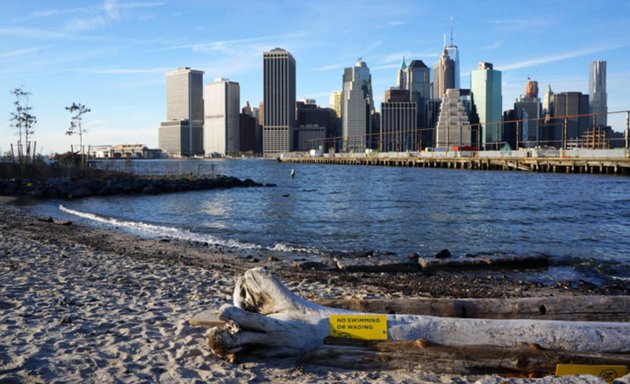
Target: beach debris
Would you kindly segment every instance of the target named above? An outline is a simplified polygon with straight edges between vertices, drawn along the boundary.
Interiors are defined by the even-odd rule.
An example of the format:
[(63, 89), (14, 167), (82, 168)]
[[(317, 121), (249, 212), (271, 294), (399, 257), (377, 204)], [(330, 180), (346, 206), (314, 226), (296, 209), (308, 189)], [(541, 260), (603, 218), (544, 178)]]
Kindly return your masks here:
[(72, 225), (72, 221), (60, 220), (55, 220), (51, 217), (47, 217), (49, 218), (37, 218), (38, 221), (49, 223), (57, 225), (67, 226)]
[(443, 249), (436, 254), (435, 253), (435, 258), (440, 259), (444, 259), (449, 258), (452, 256), (451, 252), (447, 249)]
[[(621, 353), (616, 361), (630, 361), (630, 323), (616, 322), (555, 321), (523, 319), (487, 319), (453, 318), (404, 314), (379, 315), (387, 322), (387, 340), (378, 343), (416, 342), (449, 346), (453, 360), (457, 360), (459, 349), (472, 347), (494, 349), (498, 352), (494, 359), (504, 361), (506, 349), (518, 354), (522, 345), (536, 345), (536, 349), (560, 351), (559, 360), (567, 355), (593, 359), (597, 356), (608, 364), (612, 361), (609, 353)], [(234, 362), (242, 354), (267, 358), (272, 357), (302, 355), (323, 347), (330, 334), (330, 315), (361, 314), (338, 308), (327, 307), (310, 302), (294, 294), (269, 271), (263, 268), (254, 268), (247, 271), (237, 281), (233, 296), (233, 305), (223, 305), (218, 312), (218, 317), (226, 325), (211, 328), (207, 334), (208, 345), (215, 356)], [(378, 351), (385, 344), (373, 344)], [(456, 366), (450, 368), (456, 371)]]

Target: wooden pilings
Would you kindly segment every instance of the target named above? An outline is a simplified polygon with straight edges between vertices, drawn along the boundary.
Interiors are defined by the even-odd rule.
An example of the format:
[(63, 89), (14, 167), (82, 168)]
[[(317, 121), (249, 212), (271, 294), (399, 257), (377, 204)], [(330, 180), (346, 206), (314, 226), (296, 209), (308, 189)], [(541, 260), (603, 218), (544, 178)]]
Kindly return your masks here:
[(630, 158), (605, 159), (589, 158), (495, 158), (460, 157), (410, 157), (406, 158), (394, 157), (348, 157), (339, 155), (332, 157), (310, 157), (282, 158), (281, 162), (294, 163), (303, 163), (376, 166), (402, 167), (440, 168), (471, 170), (497, 170), (535, 172), (570, 173), (626, 175), (630, 176)]

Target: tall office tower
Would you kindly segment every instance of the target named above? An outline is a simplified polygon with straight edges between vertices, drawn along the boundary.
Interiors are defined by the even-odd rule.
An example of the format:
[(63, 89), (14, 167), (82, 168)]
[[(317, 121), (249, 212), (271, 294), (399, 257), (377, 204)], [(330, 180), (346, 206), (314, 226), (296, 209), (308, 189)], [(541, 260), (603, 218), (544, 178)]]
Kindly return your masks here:
[(550, 144), (553, 140), (554, 129), (551, 124), (551, 120), (553, 113), (553, 100), (554, 94), (549, 84), (543, 97), (542, 108), (542, 116), (543, 120), (541, 124), (541, 130), (540, 137), (541, 145), (552, 145)]
[(401, 64), (397, 73), (397, 87), (400, 89), (407, 89), (407, 67), (406, 65), (404, 55), (401, 62)]
[(430, 98), (430, 69), (420, 60), (413, 60), (407, 68), (407, 78), (406, 82), (407, 88), (410, 92), (411, 101), (416, 102), (417, 118), (417, 127), (422, 130), (418, 132), (419, 145), (420, 147), (429, 145), (429, 136), (427, 110), (427, 103)]
[(239, 140), (240, 88), (238, 83), (222, 78), (216, 78), (213, 83), (209, 83), (205, 85), (204, 104), (204, 112), (205, 116), (204, 125), (204, 151), (206, 155), (217, 154), (224, 155), (235, 155), (240, 151)]
[(542, 105), (538, 95), (538, 82), (528, 79), (526, 86), (526, 90), (525, 95), (520, 95), (516, 100), (514, 104), (514, 109), (518, 123), (518, 128), (519, 134), (518, 141), (518, 145), (529, 148), (539, 146), (542, 140), (541, 125), (541, 115)]
[(446, 47), (444, 47), (439, 60), (434, 65), (433, 93), (432, 98), (437, 99), (443, 98), (446, 90), (456, 88), (455, 83), (455, 62), (448, 54)]
[(501, 141), (502, 125), (502, 103), (501, 72), (493, 69), (493, 64), (481, 61), (478, 65), (478, 69), (471, 72), (471, 86), (472, 98), (478, 115), (481, 132), (480, 138), (481, 140), (480, 147), (484, 149), (498, 149)]
[(362, 152), (366, 148), (367, 138), (372, 135), (371, 113), (374, 109), (372, 96), (371, 77), (369, 70), (365, 62), (359, 59), (353, 67), (345, 68), (343, 78), (342, 111), (342, 132), (343, 150), (347, 152)]
[(413, 151), (418, 149), (417, 120), (417, 104), (410, 100), (409, 90), (391, 89), (385, 92), (384, 102), (381, 105), (381, 120), (378, 150), (382, 151), (389, 152)]
[(454, 45), (453, 36), (453, 27), (452, 23), (454, 18), (450, 17), (450, 44), (447, 46), (445, 48), (449, 56), (455, 63), (454, 70), (454, 88), (461, 88), (460, 79), (460, 62), (458, 46)]
[(553, 112), (553, 98), (554, 94), (549, 84), (548, 83), (548, 87), (543, 98), (542, 109), (543, 114), (546, 119), (548, 115), (550, 118)]
[(341, 118), (341, 110), (342, 92), (340, 91), (334, 91), (334, 92), (330, 94), (329, 103), (330, 108), (334, 110), (338, 118)]
[(589, 86), (590, 102), (590, 112), (594, 114), (593, 119), (593, 125), (600, 126), (607, 126), (607, 103), (606, 80), (606, 61), (592, 61), (590, 68)]
[(436, 128), (436, 148), (445, 148), (449, 149), (454, 146), (462, 147), (471, 145), (471, 126), (468, 113), (464, 104), (461, 99), (461, 89), (448, 89), (442, 99), (439, 118)]
[(166, 73), (167, 103), (167, 120), (161, 123), (159, 131), (159, 148), (170, 155), (177, 157), (203, 154), (203, 124), (204, 120), (203, 103), (203, 71), (193, 70), (188, 67), (183, 67), (171, 72)]
[(264, 53), (263, 60), (263, 84), (264, 112), (263, 141), (263, 152), (265, 156), (291, 151), (295, 148), (294, 137), (296, 101), (296, 62), (292, 55), (286, 50), (280, 48), (276, 48)]
[(554, 104), (553, 113), (550, 124), (554, 126), (553, 133), (553, 145), (560, 148), (570, 146), (579, 140), (589, 127), (589, 120), (588, 116), (580, 116), (589, 114), (589, 95), (585, 95), (580, 92), (562, 92), (554, 95), (553, 106)]

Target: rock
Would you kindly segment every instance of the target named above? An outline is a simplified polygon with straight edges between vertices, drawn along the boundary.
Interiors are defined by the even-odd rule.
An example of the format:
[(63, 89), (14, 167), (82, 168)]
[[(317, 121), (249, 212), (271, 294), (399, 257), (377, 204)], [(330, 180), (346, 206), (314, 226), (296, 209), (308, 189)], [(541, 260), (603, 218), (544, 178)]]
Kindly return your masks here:
[(437, 253), (434, 257), (438, 259), (444, 259), (449, 258), (452, 256), (451, 252), (447, 249), (443, 249)]

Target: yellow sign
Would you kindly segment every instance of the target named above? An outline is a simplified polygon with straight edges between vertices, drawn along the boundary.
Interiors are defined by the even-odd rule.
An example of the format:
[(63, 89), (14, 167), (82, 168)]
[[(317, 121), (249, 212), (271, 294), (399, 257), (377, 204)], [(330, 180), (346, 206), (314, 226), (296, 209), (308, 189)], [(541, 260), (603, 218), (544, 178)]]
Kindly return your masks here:
[(628, 373), (628, 367), (623, 365), (589, 365), (567, 364), (558, 364), (556, 367), (556, 376), (577, 375), (587, 374), (601, 377), (609, 383), (613, 383), (614, 379), (624, 376)]
[(368, 340), (387, 340), (387, 315), (377, 315), (362, 314), (358, 315), (330, 315), (330, 335), (334, 337)]

